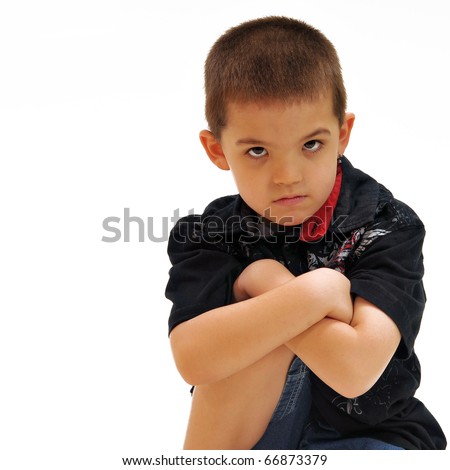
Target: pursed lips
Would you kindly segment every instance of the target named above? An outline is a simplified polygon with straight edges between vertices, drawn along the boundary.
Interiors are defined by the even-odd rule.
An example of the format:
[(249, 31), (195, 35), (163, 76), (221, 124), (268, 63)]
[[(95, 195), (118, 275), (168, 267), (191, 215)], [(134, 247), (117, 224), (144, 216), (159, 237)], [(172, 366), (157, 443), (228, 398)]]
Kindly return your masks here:
[(289, 205), (293, 205), (301, 202), (307, 197), (304, 195), (287, 195), (273, 201), (275, 204), (288, 206)]

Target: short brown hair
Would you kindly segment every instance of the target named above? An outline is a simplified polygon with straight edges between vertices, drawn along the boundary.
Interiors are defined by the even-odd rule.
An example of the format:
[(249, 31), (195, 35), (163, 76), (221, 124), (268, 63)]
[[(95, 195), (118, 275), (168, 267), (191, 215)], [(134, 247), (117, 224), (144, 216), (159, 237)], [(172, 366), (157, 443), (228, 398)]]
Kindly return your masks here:
[(302, 21), (285, 17), (270, 16), (245, 22), (226, 31), (213, 45), (206, 60), (205, 67), (206, 118), (211, 132), (219, 139), (222, 128), (226, 125), (226, 108), (228, 103), (234, 101), (251, 102), (304, 99), (309, 100), (317, 98), (322, 94), (331, 91), (333, 98), (333, 110), (342, 125), (346, 108), (346, 94), (338, 56), (333, 45), (321, 32)]

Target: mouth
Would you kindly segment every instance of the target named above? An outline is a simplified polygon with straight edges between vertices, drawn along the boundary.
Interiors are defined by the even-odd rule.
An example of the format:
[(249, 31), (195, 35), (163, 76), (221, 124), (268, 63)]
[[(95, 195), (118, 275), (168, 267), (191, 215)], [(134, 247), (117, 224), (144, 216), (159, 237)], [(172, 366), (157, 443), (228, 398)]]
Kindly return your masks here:
[(285, 206), (289, 206), (298, 204), (302, 202), (306, 199), (306, 195), (294, 195), (290, 196), (286, 196), (273, 201), (275, 204)]

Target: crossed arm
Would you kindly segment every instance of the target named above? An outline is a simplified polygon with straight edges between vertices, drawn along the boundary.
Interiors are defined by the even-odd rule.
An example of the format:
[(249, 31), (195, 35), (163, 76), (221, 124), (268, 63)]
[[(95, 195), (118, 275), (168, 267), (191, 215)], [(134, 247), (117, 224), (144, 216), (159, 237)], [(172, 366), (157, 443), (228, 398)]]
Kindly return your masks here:
[(332, 388), (343, 396), (354, 397), (363, 393), (371, 387), (379, 377), (394, 353), (400, 341), (400, 333), (394, 322), (383, 312), (359, 296), (353, 303), (350, 294), (350, 284), (347, 278), (334, 270), (323, 268), (295, 277), (279, 263), (273, 260), (260, 260), (250, 265), (241, 274), (234, 285), (235, 303), (209, 311), (177, 326), (171, 333), (171, 344), (177, 366), (181, 374), (188, 383), (197, 385), (216, 382), (246, 368), (280, 346), (285, 345), (303, 360), (313, 372)]

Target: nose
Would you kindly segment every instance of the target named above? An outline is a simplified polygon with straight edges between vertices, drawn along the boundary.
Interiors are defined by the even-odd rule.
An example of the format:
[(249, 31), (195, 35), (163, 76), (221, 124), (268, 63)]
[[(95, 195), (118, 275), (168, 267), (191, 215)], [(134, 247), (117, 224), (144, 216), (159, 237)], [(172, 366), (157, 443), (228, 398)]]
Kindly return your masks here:
[(292, 154), (280, 157), (273, 162), (272, 174), (273, 182), (278, 185), (284, 185), (286, 186), (293, 185), (302, 181), (303, 177), (300, 159), (298, 155)]

